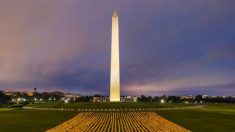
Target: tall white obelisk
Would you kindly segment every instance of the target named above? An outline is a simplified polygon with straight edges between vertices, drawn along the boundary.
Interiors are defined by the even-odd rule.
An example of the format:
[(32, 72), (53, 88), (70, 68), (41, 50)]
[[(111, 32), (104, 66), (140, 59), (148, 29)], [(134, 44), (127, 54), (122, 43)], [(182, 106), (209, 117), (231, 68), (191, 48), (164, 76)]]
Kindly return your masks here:
[(119, 102), (120, 100), (120, 73), (119, 56), (119, 38), (118, 15), (116, 11), (114, 11), (112, 15), (112, 31), (111, 54), (111, 65), (110, 82), (110, 102)]

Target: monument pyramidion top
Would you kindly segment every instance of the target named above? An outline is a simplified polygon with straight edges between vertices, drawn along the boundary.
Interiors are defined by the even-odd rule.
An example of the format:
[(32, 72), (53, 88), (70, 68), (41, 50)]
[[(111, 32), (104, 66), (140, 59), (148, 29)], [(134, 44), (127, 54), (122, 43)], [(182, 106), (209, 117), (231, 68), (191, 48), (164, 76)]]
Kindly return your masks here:
[(118, 17), (118, 15), (116, 11), (113, 11), (112, 17), (113, 16), (114, 17)]

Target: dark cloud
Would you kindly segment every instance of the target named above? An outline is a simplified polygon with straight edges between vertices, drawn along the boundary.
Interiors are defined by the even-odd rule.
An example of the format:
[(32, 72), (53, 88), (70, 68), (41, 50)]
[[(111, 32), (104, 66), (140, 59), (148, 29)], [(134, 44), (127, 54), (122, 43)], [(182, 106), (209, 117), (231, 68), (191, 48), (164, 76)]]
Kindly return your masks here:
[(235, 30), (234, 26), (235, 20), (235, 16), (234, 1), (230, 0), (226, 1), (184, 1), (174, 2), (150, 0), (146, 1), (135, 1), (131, 0), (123, 1), (111, 1), (107, 0), (97, 1), (77, 1), (73, 0), (69, 1), (30, 1), (25, 0), (25, 2), (17, 2), (3, 1), (0, 7), (0, 48), (0, 89), (11, 90), (27, 90), (33, 87), (37, 87), (42, 90), (58, 90), (78, 92), (85, 94), (91, 94), (99, 92), (103, 94), (109, 94), (109, 81), (111, 37), (111, 15), (113, 10), (117, 10), (120, 22), (121, 84), (122, 94), (150, 94), (155, 95), (168, 93), (173, 94), (193, 94), (202, 93), (209, 94), (210, 90), (215, 94), (224, 94), (229, 95), (234, 89), (233, 85), (235, 76), (235, 56), (234, 52), (235, 38), (234, 39)]

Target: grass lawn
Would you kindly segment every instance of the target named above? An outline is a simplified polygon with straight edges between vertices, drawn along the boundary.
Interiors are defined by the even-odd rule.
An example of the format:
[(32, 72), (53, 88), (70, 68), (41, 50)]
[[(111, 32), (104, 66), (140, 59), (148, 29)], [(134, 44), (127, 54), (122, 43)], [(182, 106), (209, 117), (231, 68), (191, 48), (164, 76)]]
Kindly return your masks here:
[(100, 108), (104, 109), (121, 108), (156, 108), (173, 107), (181, 107), (188, 106), (192, 106), (195, 104), (189, 104), (171, 103), (165, 103), (163, 104), (155, 102), (129, 102), (111, 103), (94, 103), (88, 102), (84, 103), (80, 102), (82, 103), (48, 103), (34, 104), (30, 106), (41, 107), (59, 108), (73, 108), (77, 109), (80, 108), (87, 109), (85, 108), (94, 109), (98, 109), (96, 108), (102, 109)]
[(165, 111), (158, 111), (157, 113), (162, 116), (169, 120), (174, 122), (186, 128), (195, 132), (234, 132), (235, 130), (235, 113), (231, 113), (230, 110), (232, 110), (235, 106), (235, 105), (209, 105), (202, 109), (185, 110)]
[(53, 127), (71, 118), (77, 114), (77, 112), (61, 111), (45, 111), (27, 110), (9, 110), (5, 111), (0, 111), (0, 131), (3, 132), (41, 132)]
[[(158, 114), (164, 117), (169, 120), (174, 122), (194, 132), (235, 132), (235, 104), (215, 104), (211, 105), (207, 105), (201, 109), (179, 110), (156, 111)], [(49, 111), (27, 110), (12, 110), (8, 108), (0, 108), (0, 132), (23, 132), (27, 131), (38, 132), (44, 131), (57, 125), (75, 116), (79, 112), (73, 111)], [(40, 104), (34, 105), (40, 107), (53, 107), (60, 108), (58, 107), (69, 108), (138, 108), (175, 107), (179, 107), (190, 106), (190, 104), (164, 104), (144, 102), (139, 102), (137, 103), (78, 103), (58, 104), (60, 103), (52, 104)]]
[(234, 105), (230, 104), (214, 104), (212, 105), (207, 105), (205, 106), (205, 110), (217, 112), (222, 113), (228, 113), (235, 114), (235, 103)]

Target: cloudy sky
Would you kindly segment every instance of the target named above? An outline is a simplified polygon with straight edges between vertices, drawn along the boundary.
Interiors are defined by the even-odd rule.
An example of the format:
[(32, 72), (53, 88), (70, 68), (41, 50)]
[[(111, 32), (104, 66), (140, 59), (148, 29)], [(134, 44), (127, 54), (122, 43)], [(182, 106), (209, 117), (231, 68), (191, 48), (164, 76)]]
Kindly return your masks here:
[(114, 0), (23, 0), (1, 0), (0, 5), (0, 90), (15, 90), (13, 91), (32, 90), (35, 86), (40, 91), (51, 91), (58, 90), (68, 92), (77, 92), (85, 95), (99, 93), (108, 95), (109, 91), (109, 87), (111, 36), (111, 16), (114, 9), (119, 13), (120, 39), (121, 89), (122, 95), (160, 95), (164, 94), (171, 95), (205, 94), (212, 95), (235, 95), (235, 0), (199, 0), (193, 1), (183, 0), (177, 1), (155, 0), (124, 0), (120, 1)]

